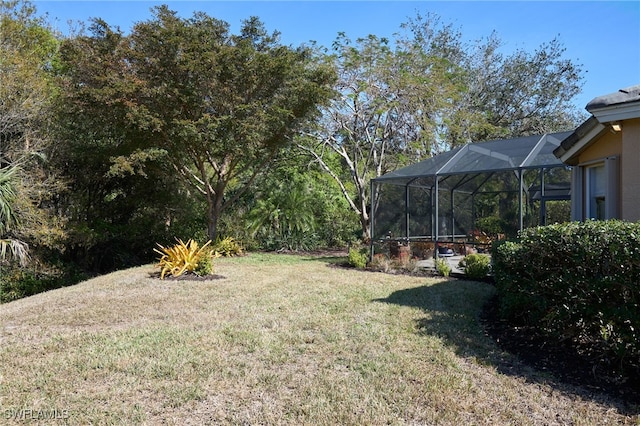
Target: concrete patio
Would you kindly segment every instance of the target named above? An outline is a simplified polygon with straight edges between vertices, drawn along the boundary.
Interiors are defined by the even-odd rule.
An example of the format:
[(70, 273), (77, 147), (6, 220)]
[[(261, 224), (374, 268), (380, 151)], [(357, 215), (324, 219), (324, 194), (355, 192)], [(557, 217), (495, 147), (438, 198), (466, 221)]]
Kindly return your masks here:
[[(451, 272), (455, 274), (464, 274), (464, 271), (458, 268), (458, 263), (465, 257), (461, 255), (452, 255), (454, 256), (442, 257), (439, 258), (446, 260), (451, 267)], [(417, 266), (426, 269), (435, 270), (435, 262), (433, 258), (426, 259), (417, 261)]]

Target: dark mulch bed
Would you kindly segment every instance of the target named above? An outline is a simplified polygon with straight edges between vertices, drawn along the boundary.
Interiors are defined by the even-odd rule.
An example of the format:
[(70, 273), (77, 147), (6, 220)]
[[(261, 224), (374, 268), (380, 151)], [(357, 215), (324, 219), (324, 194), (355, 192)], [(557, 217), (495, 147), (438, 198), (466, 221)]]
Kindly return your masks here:
[(497, 310), (497, 301), (495, 297), (485, 306), (481, 319), (486, 332), (498, 345), (501, 349), (514, 355), (524, 363), (540, 371), (548, 372), (556, 381), (581, 387), (588, 391), (599, 393), (629, 405), (631, 409), (640, 410), (640, 374), (635, 373), (630, 377), (622, 378), (613, 371), (608, 366), (590, 361), (582, 356), (570, 345), (559, 342), (550, 342), (542, 338), (533, 327), (516, 327), (499, 318)]

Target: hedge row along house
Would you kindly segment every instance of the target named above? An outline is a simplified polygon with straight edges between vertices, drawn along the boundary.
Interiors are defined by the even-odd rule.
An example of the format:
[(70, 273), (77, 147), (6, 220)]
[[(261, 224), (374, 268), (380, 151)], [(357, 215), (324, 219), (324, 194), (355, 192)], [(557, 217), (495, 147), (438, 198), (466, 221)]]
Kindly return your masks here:
[[(576, 129), (571, 131), (468, 144), (371, 180), (371, 219), (372, 252), (384, 245), (411, 247), (414, 256), (425, 258), (443, 253), (442, 248), (464, 255), (471, 249), (486, 248), (491, 239), (513, 236), (521, 229), (556, 221), (617, 218), (630, 221), (640, 220), (640, 143), (640, 85), (593, 99), (586, 107), (591, 117)], [(552, 203), (565, 203), (560, 208)]]

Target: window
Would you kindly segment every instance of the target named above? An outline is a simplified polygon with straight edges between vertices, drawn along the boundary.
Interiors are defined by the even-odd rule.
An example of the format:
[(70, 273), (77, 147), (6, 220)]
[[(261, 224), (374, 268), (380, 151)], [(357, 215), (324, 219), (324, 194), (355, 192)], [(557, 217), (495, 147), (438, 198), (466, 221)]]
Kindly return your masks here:
[(606, 219), (606, 209), (605, 196), (607, 185), (606, 172), (604, 164), (599, 164), (586, 168), (586, 205), (587, 209), (586, 214), (586, 218), (591, 219), (603, 220)]
[(619, 156), (613, 156), (602, 159), (598, 162), (572, 168), (572, 177), (571, 214), (572, 220), (580, 221), (590, 219), (603, 220), (620, 218), (620, 208), (619, 204), (620, 188)]

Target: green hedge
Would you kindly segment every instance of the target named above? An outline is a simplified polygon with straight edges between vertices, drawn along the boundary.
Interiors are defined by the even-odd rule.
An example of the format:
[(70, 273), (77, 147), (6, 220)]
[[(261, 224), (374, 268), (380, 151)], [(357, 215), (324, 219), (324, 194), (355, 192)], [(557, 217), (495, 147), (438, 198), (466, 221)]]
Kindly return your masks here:
[(620, 371), (632, 369), (639, 372), (640, 362), (640, 224), (617, 221), (589, 221), (584, 223), (575, 222), (528, 229), (522, 231), (519, 242), (505, 242), (495, 245), (492, 252), (493, 269), (498, 295), (501, 315), (513, 323), (536, 326), (544, 335), (556, 340), (571, 341), (578, 350), (590, 359), (605, 362)]

